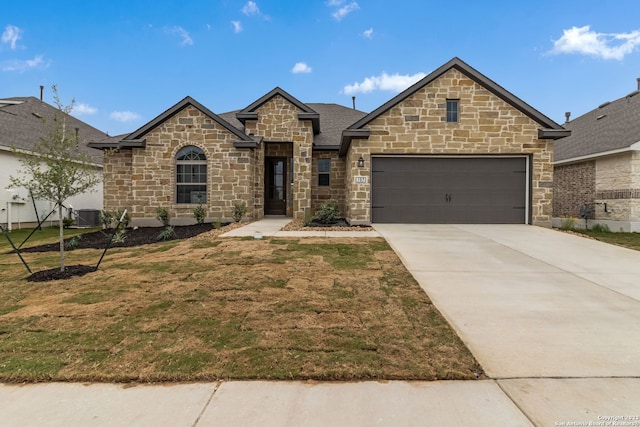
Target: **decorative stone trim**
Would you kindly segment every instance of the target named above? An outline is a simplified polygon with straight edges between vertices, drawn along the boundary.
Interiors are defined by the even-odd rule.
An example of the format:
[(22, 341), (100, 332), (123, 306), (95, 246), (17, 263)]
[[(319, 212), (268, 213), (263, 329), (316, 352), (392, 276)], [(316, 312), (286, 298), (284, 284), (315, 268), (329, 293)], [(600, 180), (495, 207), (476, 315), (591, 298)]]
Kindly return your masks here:
[(607, 190), (597, 191), (595, 198), (598, 199), (640, 199), (640, 189), (615, 189), (613, 190)]

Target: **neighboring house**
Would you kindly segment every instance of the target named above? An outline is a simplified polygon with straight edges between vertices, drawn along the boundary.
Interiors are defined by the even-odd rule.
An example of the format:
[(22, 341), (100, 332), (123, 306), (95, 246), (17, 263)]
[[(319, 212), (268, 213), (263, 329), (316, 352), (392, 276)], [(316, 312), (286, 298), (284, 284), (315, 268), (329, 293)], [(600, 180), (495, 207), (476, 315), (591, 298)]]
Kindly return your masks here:
[(375, 222), (452, 223), (510, 223), (551, 225), (553, 180), (553, 140), (568, 135), (566, 130), (459, 59), (453, 59), (369, 114), (334, 104), (305, 104), (278, 87), (241, 110), (218, 115), (188, 96), (130, 135), (106, 142), (90, 143), (93, 148), (112, 149), (104, 160), (104, 209), (129, 209), (134, 224), (157, 224), (156, 207), (168, 207), (174, 224), (194, 222), (192, 209), (201, 201), (210, 220), (231, 220), (234, 203), (246, 202), (249, 219), (259, 219), (266, 215), (285, 215), (302, 219), (329, 199), (337, 201), (345, 218), (352, 224), (368, 224)]
[[(26, 188), (7, 188), (10, 182), (10, 176), (19, 176), (22, 165), (14, 150), (28, 153), (32, 151), (35, 143), (41, 138), (48, 136), (48, 127), (43, 123), (43, 119), (51, 120), (59, 110), (35, 97), (14, 97), (0, 100), (0, 224), (9, 229), (37, 225), (38, 221), (50, 213), (55, 206), (48, 200), (31, 200), (29, 192)], [(96, 167), (102, 169), (102, 152), (86, 147), (86, 141), (104, 138), (104, 133), (73, 117), (68, 115), (70, 129), (77, 129), (78, 137), (81, 142), (80, 149), (87, 150), (95, 157)], [(102, 185), (97, 185), (93, 191), (70, 198), (65, 205), (75, 210), (102, 210)], [(58, 219), (58, 211), (47, 218), (47, 225)], [(69, 212), (62, 212), (66, 217)]]
[(555, 177), (554, 202), (554, 225), (561, 225), (562, 219), (568, 217), (577, 218), (583, 227), (585, 223), (579, 219), (586, 217), (587, 225), (597, 223), (606, 224), (613, 231), (627, 231), (640, 232), (640, 78), (637, 90), (617, 100), (604, 103), (597, 108), (565, 124), (566, 128), (571, 130), (571, 136), (557, 142), (555, 150), (554, 173)]

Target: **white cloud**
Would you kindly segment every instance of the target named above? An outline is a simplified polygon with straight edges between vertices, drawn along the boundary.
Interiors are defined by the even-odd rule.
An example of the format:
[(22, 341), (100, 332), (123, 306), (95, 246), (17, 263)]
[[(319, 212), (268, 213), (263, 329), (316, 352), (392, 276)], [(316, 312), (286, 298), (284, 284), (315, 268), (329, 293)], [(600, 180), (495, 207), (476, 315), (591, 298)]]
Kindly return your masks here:
[(256, 3), (252, 1), (248, 1), (243, 7), (241, 10), (243, 14), (248, 15), (246, 16), (255, 15), (259, 15), (260, 11)]
[(88, 104), (81, 103), (77, 103), (79, 104), (74, 105), (72, 110), (72, 114), (75, 115), (90, 115), (94, 114), (98, 111), (97, 108), (89, 106)]
[(242, 7), (241, 12), (246, 15), (249, 16), (255, 15), (261, 17), (265, 20), (270, 21), (270, 16), (263, 13), (260, 10), (255, 1), (249, 1)]
[(1, 67), (2, 71), (16, 71), (23, 72), (31, 69), (38, 68), (47, 68), (49, 65), (49, 63), (44, 61), (43, 55), (38, 55), (30, 60), (12, 60), (4, 62)]
[(232, 26), (233, 24), (234, 33), (239, 33), (243, 31), (243, 28), (240, 21), (231, 21)]
[(182, 38), (182, 42), (179, 44), (182, 46), (193, 45), (193, 41), (190, 36), (188, 32), (183, 28), (180, 26), (175, 26), (164, 30), (169, 34), (176, 34)]
[(565, 54), (575, 53), (589, 55), (599, 57), (603, 59), (609, 59), (622, 60), (624, 56), (633, 52), (640, 44), (640, 30), (636, 30), (629, 33), (599, 33), (590, 30), (590, 25), (580, 27), (573, 27), (567, 30), (563, 30), (563, 36), (558, 40), (554, 41), (554, 46), (550, 53), (555, 54)]
[(327, 3), (327, 4), (329, 7), (340, 6), (346, 0), (329, 0)]
[(9, 44), (11, 50), (16, 50), (18, 40), (21, 38), (22, 30), (16, 26), (11, 25), (7, 25), (3, 33), (2, 34), (1, 39), (2, 43)]
[(371, 39), (373, 38), (374, 31), (373, 28), (369, 28), (363, 32), (363, 36), (366, 38)]
[(384, 72), (379, 76), (375, 76), (367, 77), (360, 83), (357, 82), (351, 85), (348, 85), (343, 88), (342, 93), (349, 95), (360, 93), (369, 93), (375, 90), (400, 92), (420, 80), (426, 76), (426, 74), (421, 72), (411, 75), (399, 75), (398, 73), (390, 75)]
[[(344, 18), (350, 13), (354, 11), (359, 9), (359, 5), (354, 0), (352, 2), (341, 7), (333, 12), (332, 14), (333, 20), (340, 21)], [(334, 4), (330, 4), (330, 6), (340, 6), (343, 2), (336, 3), (338, 2), (333, 1)]]
[(294, 65), (294, 66), (291, 71), (293, 74), (306, 73), (310, 73), (312, 72), (312, 68), (307, 65), (307, 64), (303, 62), (299, 62)]
[(122, 122), (129, 122), (138, 120), (142, 117), (138, 114), (133, 112), (127, 111), (114, 111), (110, 114), (110, 118), (117, 121)]

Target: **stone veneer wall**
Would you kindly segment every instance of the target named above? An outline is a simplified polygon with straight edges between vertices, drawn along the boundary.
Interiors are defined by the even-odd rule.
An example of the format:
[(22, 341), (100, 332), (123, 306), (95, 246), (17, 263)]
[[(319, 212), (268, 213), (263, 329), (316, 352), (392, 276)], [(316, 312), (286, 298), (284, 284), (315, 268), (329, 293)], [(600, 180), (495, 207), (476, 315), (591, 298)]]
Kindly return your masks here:
[[(346, 210), (345, 195), (345, 181), (346, 177), (345, 164), (345, 159), (339, 157), (337, 151), (315, 151), (313, 154), (312, 177), (312, 186), (311, 191), (312, 197), (311, 208), (313, 212), (317, 211), (322, 204), (330, 200), (336, 201), (340, 209), (341, 215), (345, 215)], [(330, 186), (318, 186), (318, 159), (327, 158), (331, 160), (329, 178), (330, 182)]]
[(105, 210), (128, 208), (134, 224), (144, 225), (159, 224), (156, 218), (156, 208), (165, 207), (169, 209), (173, 224), (190, 223), (194, 222), (192, 209), (197, 205), (175, 203), (175, 156), (181, 148), (191, 145), (201, 148), (207, 157), (207, 202), (204, 206), (209, 220), (232, 221), (233, 205), (244, 200), (249, 208), (248, 219), (257, 215), (253, 208), (252, 198), (255, 169), (254, 162), (255, 155), (252, 150), (233, 148), (233, 142), (237, 137), (194, 107), (189, 106), (145, 134), (146, 148), (119, 151), (105, 157)]
[[(598, 159), (595, 166), (596, 172), (595, 185), (596, 219), (615, 221), (640, 221), (640, 154), (635, 153), (625, 153)], [(607, 203), (607, 212), (604, 212), (604, 203)]]
[[(529, 154), (533, 154), (532, 179), (532, 197), (531, 216), (533, 224), (551, 226), (553, 187), (553, 146), (551, 141), (537, 139), (537, 132), (540, 125), (457, 70), (451, 69), (443, 75), (369, 123), (370, 135), (368, 140), (353, 140), (347, 158), (347, 218), (353, 223), (370, 223), (370, 154)], [(445, 118), (446, 99), (459, 99), (459, 123), (446, 123)], [(353, 179), (355, 174), (366, 177), (367, 183), (356, 184)], [(365, 160), (365, 168), (354, 167), (361, 154)]]
[(595, 161), (590, 161), (586, 162), (562, 165), (554, 167), (554, 184), (553, 217), (579, 217), (581, 207), (585, 204), (592, 208), (594, 206), (596, 187), (596, 172)]
[(293, 217), (302, 219), (311, 206), (311, 186), (313, 133), (311, 120), (299, 120), (297, 116), (300, 111), (283, 97), (276, 95), (257, 108), (258, 120), (247, 120), (245, 124), (245, 133), (263, 137), (264, 142), (291, 142), (294, 162)]

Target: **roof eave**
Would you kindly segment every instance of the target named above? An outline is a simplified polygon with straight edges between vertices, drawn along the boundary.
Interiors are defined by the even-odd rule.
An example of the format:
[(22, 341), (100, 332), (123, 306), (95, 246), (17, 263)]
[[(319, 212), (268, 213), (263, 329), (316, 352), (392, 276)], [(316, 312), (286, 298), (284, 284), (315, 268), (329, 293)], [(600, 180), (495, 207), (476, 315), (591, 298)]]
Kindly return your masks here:
[(142, 148), (146, 148), (146, 139), (131, 139), (129, 140), (125, 139), (115, 142), (91, 142), (87, 144), (88, 147), (97, 149), (101, 150), (110, 149), (121, 149)]
[(538, 139), (550, 139), (555, 140), (571, 136), (571, 130), (566, 129), (562, 128), (560, 129), (538, 128)]
[(342, 131), (341, 141), (339, 149), (339, 156), (342, 157), (346, 155), (350, 147), (352, 139), (368, 139), (370, 134), (370, 130), (365, 128), (366, 129), (347, 129)]
[(312, 126), (314, 134), (319, 134), (320, 132), (320, 117), (319, 113), (302, 112), (298, 114), (298, 119), (301, 120), (309, 120), (312, 122)]

